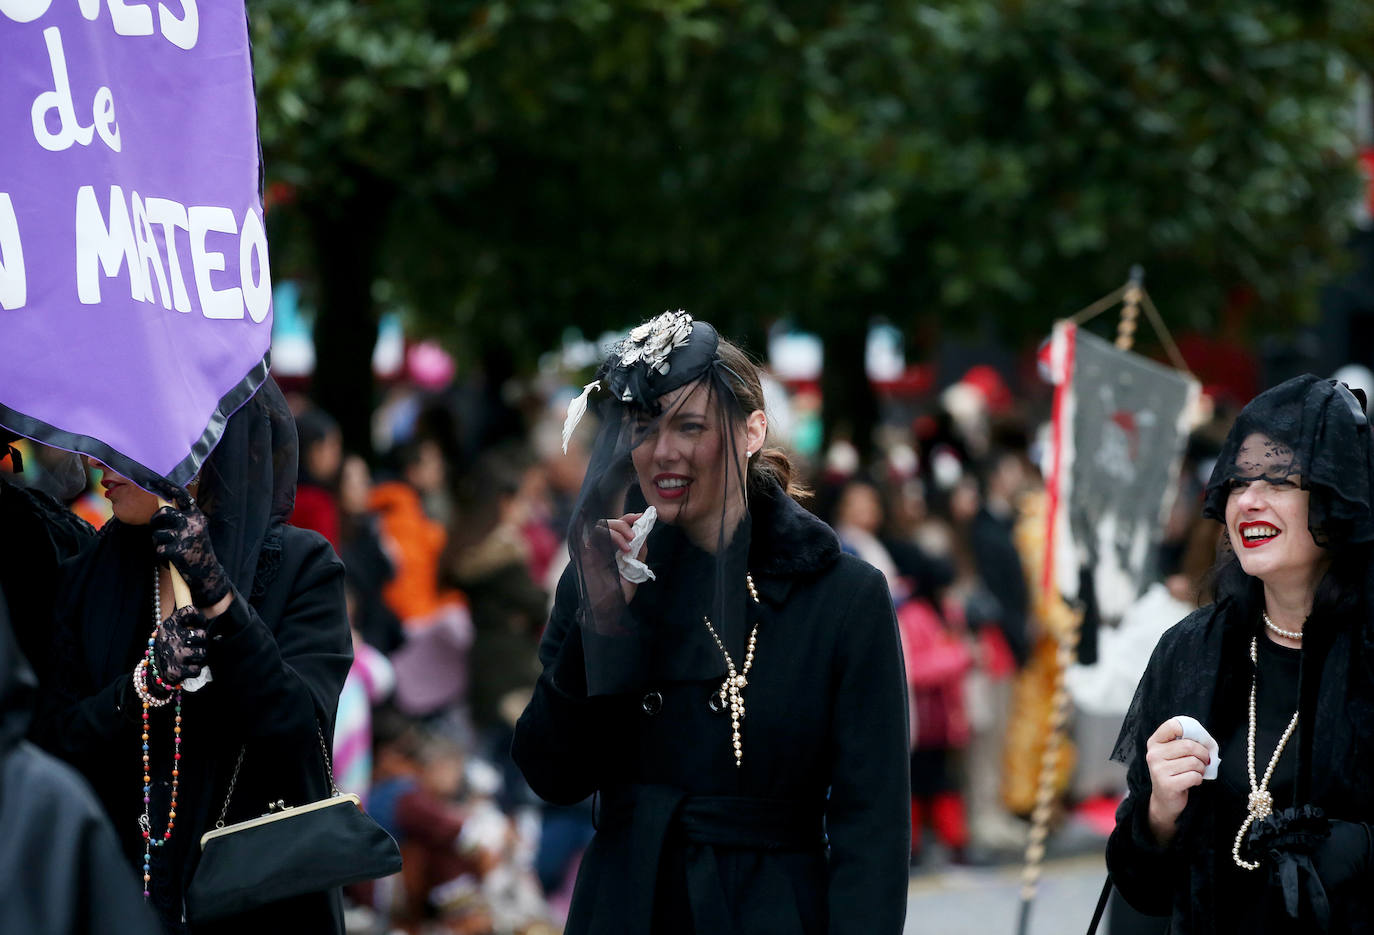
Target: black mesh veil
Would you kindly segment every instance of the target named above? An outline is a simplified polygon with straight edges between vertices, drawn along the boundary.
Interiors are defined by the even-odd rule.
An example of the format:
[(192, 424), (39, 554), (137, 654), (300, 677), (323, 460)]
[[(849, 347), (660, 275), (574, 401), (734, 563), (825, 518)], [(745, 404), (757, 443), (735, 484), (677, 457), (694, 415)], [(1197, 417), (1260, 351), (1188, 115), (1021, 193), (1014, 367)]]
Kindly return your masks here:
[(269, 377), (246, 403), (231, 416), (221, 438), (201, 469), (197, 500), (207, 516), (215, 555), (240, 593), (250, 600), (273, 576), (280, 551), (280, 528), (294, 507), (297, 475), (297, 437), (294, 419), (277, 384)]
[[(746, 426), (747, 416), (737, 394), (745, 382), (720, 358), (720, 340), (713, 327), (678, 311), (661, 315), (637, 328), (609, 354), (589, 391), (600, 423), (569, 529), (569, 551), (576, 578), (589, 692), (594, 695), (630, 690), (649, 664), (676, 619), (684, 629), (680, 642), (699, 651), (677, 659), (675, 676), (715, 678), (726, 670), (701, 619), (707, 616), (728, 645), (741, 643), (746, 613), (745, 567), (749, 541)], [(609, 521), (636, 521), (655, 514), (657, 520), (647, 536), (643, 567), (630, 562), (612, 539)]]
[(1234, 482), (1263, 478), (1275, 481), (1297, 475), (1302, 487), (1310, 491), (1309, 527), (1318, 544), (1374, 542), (1374, 518), (1371, 514), (1371, 473), (1374, 469), (1369, 428), (1362, 402), (1344, 385), (1308, 374), (1288, 380), (1256, 396), (1242, 411), (1225, 440), (1205, 492), (1203, 515), (1224, 523), (1227, 498)]

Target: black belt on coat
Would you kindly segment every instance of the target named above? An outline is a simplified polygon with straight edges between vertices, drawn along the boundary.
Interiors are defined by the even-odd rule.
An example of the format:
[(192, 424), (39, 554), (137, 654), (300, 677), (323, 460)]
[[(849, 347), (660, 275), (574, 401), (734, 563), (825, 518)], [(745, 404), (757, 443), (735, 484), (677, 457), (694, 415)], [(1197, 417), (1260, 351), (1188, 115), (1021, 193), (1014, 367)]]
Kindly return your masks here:
[(691, 849), (685, 858), (688, 895), (696, 932), (729, 935), (735, 930), (715, 854), (716, 847), (769, 851), (819, 850), (825, 845), (821, 805), (794, 800), (748, 796), (698, 796), (670, 786), (633, 785), (603, 790), (599, 796), (597, 828), (611, 834), (623, 830), (627, 833), (627, 861), (616, 887), (617, 911), (626, 911), (626, 932), (649, 935), (653, 919), (654, 896), (664, 841), (671, 830), (679, 830)]

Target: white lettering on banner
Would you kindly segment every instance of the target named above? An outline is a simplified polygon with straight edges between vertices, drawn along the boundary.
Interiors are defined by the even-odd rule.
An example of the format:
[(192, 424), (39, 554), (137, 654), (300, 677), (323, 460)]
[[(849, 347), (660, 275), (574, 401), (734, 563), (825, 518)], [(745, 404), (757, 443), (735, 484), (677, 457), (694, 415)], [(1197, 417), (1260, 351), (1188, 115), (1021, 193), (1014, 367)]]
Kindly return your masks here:
[(238, 287), (216, 290), (210, 282), (210, 271), (224, 271), (225, 261), (223, 253), (206, 249), (205, 242), (206, 234), (212, 231), (227, 234), (238, 234), (233, 213), (226, 207), (194, 206), (187, 209), (190, 226), (190, 241), (194, 272), (202, 314), (209, 319), (242, 319), (244, 312), (242, 291)]
[(35, 20), (46, 13), (52, 0), (0, 0), (0, 14), (17, 23), (26, 23)]
[(17, 219), (9, 193), (0, 193), (0, 309), (8, 310), (20, 308), (26, 304), (26, 275)]
[(115, 152), (121, 152), (121, 140), (119, 131), (115, 121), (113, 97), (109, 88), (102, 86), (96, 93), (93, 104), (93, 116), (96, 121), (95, 128), (97, 133), (105, 144)]
[[(193, 49), (198, 41), (199, 23), (197, 0), (177, 0), (181, 15), (177, 17), (166, 3), (158, 2), (158, 30), (170, 43), (184, 50)], [(134, 37), (154, 35), (151, 0), (106, 0), (114, 30), (117, 35)], [(18, 23), (32, 22), (47, 13), (53, 0), (0, 0), (0, 16)], [(79, 11), (88, 22), (99, 18), (102, 0), (78, 0)]]
[(198, 39), (199, 18), (196, 0), (181, 0), (182, 15), (179, 19), (172, 16), (168, 6), (159, 2), (159, 27), (164, 37), (175, 46), (184, 50), (193, 49)]
[(186, 210), (180, 203), (162, 198), (151, 197), (146, 199), (145, 206), (149, 221), (162, 226), (173, 295), (173, 303), (176, 310), (187, 314), (191, 309), (189, 297), (181, 270), (176, 244), (176, 229), (190, 231)]
[(131, 6), (124, 0), (107, 0), (116, 34), (124, 36), (145, 36), (154, 34), (152, 11), (148, 6), (137, 3)]
[[(267, 243), (262, 220), (256, 210), (248, 208), (240, 231), (233, 210), (220, 206), (184, 206), (168, 199), (144, 198), (131, 190), (127, 203), (122, 188), (110, 185), (108, 224), (91, 185), (78, 189), (76, 223), (78, 300), (84, 305), (101, 302), (100, 275), (113, 278), (127, 268), (132, 299), (149, 304), (160, 301), (163, 307), (190, 313), (191, 307), (178, 256), (176, 230), (188, 231), (191, 263), (202, 315), (209, 320), (242, 320), (246, 312), (254, 323), (264, 322), (270, 309), (271, 285)], [(225, 254), (206, 245), (212, 233), (237, 239), (238, 286), (216, 289), (210, 275), (226, 271)], [(163, 237), (160, 251), (154, 224), (162, 227)], [(158, 297), (154, 297), (153, 282), (158, 285)], [(161, 261), (166, 253), (166, 275)]]
[(108, 278), (117, 276), (121, 268), (128, 266), (131, 298), (142, 301), (145, 290), (142, 270), (139, 265), (137, 247), (122, 189), (115, 184), (110, 187), (110, 218), (107, 226), (96, 198), (93, 186), (85, 185), (78, 190), (76, 209), (76, 253), (78, 300), (83, 304), (98, 304), (100, 300), (100, 282), (96, 266), (97, 260)]
[[(120, 149), (120, 138), (115, 123), (113, 98), (109, 89), (103, 86), (97, 90), (94, 99), (92, 125), (83, 126), (77, 117), (59, 29), (55, 27), (47, 27), (43, 32), (53, 73), (54, 89), (40, 93), (34, 100), (31, 110), (31, 119), (35, 140), (45, 149), (55, 152), (62, 151), (77, 143), (83, 146), (89, 145), (99, 123), (101, 139), (117, 153)], [(48, 112), (56, 110), (59, 129), (54, 133), (48, 129), (47, 120)]]
[[(239, 271), (243, 296), (250, 318), (256, 323), (263, 323), (270, 308), (271, 296), (271, 283), (266, 236), (262, 223), (256, 212), (250, 209), (246, 214), (240, 236), (239, 259)], [(258, 274), (255, 279), (252, 271), (255, 255), (258, 266)]]
[[(151, 227), (143, 200), (137, 192), (132, 192), (131, 197), (133, 224), (140, 266), (144, 273), (144, 282), (145, 286), (143, 300), (150, 303), (154, 301), (152, 293), (152, 282), (155, 277), (157, 284), (161, 303), (165, 309), (171, 309), (171, 301), (161, 259)], [(150, 279), (147, 274), (150, 262), (153, 275)]]

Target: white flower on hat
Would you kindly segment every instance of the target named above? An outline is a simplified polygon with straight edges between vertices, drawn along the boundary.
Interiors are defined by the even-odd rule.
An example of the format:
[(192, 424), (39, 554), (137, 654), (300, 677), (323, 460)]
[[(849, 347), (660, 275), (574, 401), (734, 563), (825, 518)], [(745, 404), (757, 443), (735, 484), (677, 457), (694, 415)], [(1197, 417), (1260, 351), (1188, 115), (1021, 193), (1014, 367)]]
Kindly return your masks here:
[(688, 343), (692, 332), (693, 318), (682, 309), (675, 311), (668, 311), (632, 329), (620, 347), (618, 366), (628, 369), (641, 361), (652, 371), (665, 375), (671, 370), (667, 359), (675, 349)]

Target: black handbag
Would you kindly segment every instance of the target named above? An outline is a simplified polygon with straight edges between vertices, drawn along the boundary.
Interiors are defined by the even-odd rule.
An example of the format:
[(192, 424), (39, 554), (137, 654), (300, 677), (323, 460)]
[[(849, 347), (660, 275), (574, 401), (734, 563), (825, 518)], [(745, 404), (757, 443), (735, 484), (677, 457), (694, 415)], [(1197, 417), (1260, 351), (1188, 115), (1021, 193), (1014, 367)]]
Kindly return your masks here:
[(317, 723), (317, 730), (332, 793), (329, 798), (290, 808), (279, 800), (263, 816), (226, 826), (224, 822), (245, 751), (241, 747), (216, 827), (201, 837), (202, 856), (185, 898), (187, 920), (194, 924), (211, 922), (294, 896), (317, 892), (399, 872), (402, 862), (398, 846), (391, 836), (363, 811), (357, 795), (340, 793), (335, 785), (329, 753)]

